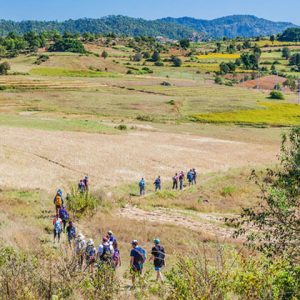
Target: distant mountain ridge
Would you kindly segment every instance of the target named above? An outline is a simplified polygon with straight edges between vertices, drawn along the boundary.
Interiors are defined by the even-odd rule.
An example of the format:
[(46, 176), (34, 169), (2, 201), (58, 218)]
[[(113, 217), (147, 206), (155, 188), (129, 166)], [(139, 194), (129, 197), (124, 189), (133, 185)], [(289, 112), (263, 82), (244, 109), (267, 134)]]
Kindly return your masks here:
[(104, 34), (113, 33), (118, 35), (137, 36), (160, 36), (172, 39), (179, 39), (205, 35), (206, 37), (217, 38), (226, 37), (233, 38), (238, 36), (243, 37), (266, 36), (280, 33), (290, 27), (299, 27), (291, 23), (285, 22), (274, 22), (253, 16), (243, 15), (235, 15), (212, 20), (202, 20), (188, 17), (178, 18), (171, 18), (171, 17), (155, 20), (148, 20), (123, 16), (109, 16), (96, 19), (89, 19), (67, 20), (62, 22), (52, 21), (25, 21), (17, 22), (4, 20), (0, 20), (0, 36), (6, 35), (10, 32), (15, 32), (19, 34), (23, 34), (30, 31), (41, 32), (45, 31), (56, 30), (62, 33), (66, 31), (74, 33), (83, 33), (87, 32)]
[(275, 22), (260, 18), (250, 15), (234, 15), (211, 20), (204, 20), (187, 17), (179, 18), (164, 18), (159, 20), (161, 21), (174, 24), (179, 24), (193, 29), (198, 32), (204, 32), (207, 36), (215, 38), (219, 38), (223, 37), (234, 38), (238, 36), (244, 37), (267, 36), (280, 33), (284, 31), (285, 29), (298, 26), (292, 23), (288, 22)]

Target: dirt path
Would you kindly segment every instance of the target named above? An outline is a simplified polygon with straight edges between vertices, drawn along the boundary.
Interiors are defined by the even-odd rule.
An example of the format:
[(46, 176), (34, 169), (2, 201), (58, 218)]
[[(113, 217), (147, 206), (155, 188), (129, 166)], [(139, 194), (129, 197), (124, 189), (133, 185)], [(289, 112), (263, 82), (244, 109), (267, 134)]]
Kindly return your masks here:
[[(222, 241), (226, 240), (230, 240), (234, 229), (227, 227), (225, 227), (224, 222), (225, 215), (221, 216), (221, 215), (199, 213), (197, 212), (188, 212), (179, 210), (171, 209), (158, 209), (151, 211), (145, 211), (136, 207), (128, 206), (121, 209), (119, 213), (120, 216), (140, 221), (145, 221), (153, 223), (166, 224), (174, 225), (184, 227), (191, 230), (204, 233), (212, 237), (216, 237)], [(228, 215), (227, 217), (232, 217)]]
[(70, 132), (59, 132), (17, 128), (1, 127), (0, 152), (0, 187), (21, 188), (39, 188), (51, 192), (59, 186), (65, 189), (69, 187), (70, 183), (76, 183), (78, 179), (86, 174), (90, 175), (91, 184), (97, 189), (133, 182), (144, 176), (148, 182), (153, 180), (154, 176), (161, 175), (164, 182), (169, 181), (173, 174), (181, 170), (186, 170), (192, 167), (197, 168), (200, 174), (225, 171), (234, 168), (262, 165), (276, 159), (277, 145), (238, 142), (185, 134), (172, 134), (161, 132), (139, 131), (131, 131), (127, 134), (115, 135), (107, 135)]

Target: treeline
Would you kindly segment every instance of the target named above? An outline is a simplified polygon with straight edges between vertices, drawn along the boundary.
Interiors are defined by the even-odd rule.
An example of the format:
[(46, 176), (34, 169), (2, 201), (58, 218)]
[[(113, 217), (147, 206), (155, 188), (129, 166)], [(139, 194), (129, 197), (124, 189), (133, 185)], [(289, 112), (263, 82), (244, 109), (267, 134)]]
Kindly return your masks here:
[(161, 36), (173, 39), (180, 39), (193, 36), (194, 30), (178, 24), (171, 24), (160, 21), (150, 21), (121, 16), (111, 16), (98, 19), (90, 19), (68, 20), (63, 22), (51, 21), (27, 21), (17, 22), (1, 20), (0, 23), (0, 36), (7, 36), (11, 31), (21, 35), (31, 31), (38, 33), (41, 33), (45, 31), (56, 31), (62, 34), (65, 32), (77, 33), (82, 34), (89, 32), (95, 34), (106, 34), (113, 33), (119, 36)]
[(50, 31), (48, 32), (43, 32), (38, 34), (34, 32), (28, 32), (23, 35), (19, 35), (15, 33), (11, 32), (5, 37), (0, 37), (0, 57), (4, 57), (9, 58), (18, 56), (20, 54), (25, 54), (37, 52), (38, 48), (48, 47), (48, 52), (66, 52), (85, 53), (86, 51), (83, 44), (85, 37), (81, 37), (78, 34), (74, 35), (67, 32), (62, 35), (58, 32), (54, 31)]

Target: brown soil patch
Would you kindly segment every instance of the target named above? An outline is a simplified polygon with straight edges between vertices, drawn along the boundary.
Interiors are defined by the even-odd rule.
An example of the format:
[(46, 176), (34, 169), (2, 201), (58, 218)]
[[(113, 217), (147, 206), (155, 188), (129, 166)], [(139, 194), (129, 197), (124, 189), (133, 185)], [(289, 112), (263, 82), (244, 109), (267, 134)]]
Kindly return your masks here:
[(260, 79), (251, 80), (238, 84), (237, 86), (241, 87), (250, 88), (258, 88), (266, 90), (272, 90), (277, 83), (282, 84), (286, 81), (286, 78), (278, 76), (272, 75), (271, 76), (267, 76), (259, 78)]

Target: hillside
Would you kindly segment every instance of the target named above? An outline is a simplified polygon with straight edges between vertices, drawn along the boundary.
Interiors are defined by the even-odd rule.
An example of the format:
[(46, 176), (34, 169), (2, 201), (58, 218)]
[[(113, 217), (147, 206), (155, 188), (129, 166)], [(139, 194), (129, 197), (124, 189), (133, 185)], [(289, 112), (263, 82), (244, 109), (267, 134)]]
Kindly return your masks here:
[(67, 32), (77, 33), (81, 34), (87, 32), (102, 34), (114, 33), (118, 35), (135, 36), (161, 36), (173, 39), (179, 39), (191, 37), (198, 33), (202, 36), (203, 33), (212, 38), (217, 38), (225, 36), (231, 38), (238, 36), (244, 37), (265, 36), (281, 33), (287, 28), (297, 26), (291, 23), (279, 22), (274, 22), (252, 16), (230, 16), (208, 21), (195, 19), (186, 17), (177, 19), (173, 18), (166, 18), (153, 21), (122, 16), (110, 16), (97, 19), (88, 19), (68, 20), (63, 22), (51, 21), (24, 21), (18, 22), (3, 20), (0, 21), (0, 35), (4, 36), (11, 32), (15, 32), (19, 34), (23, 34), (30, 31), (34, 31), (39, 33), (45, 31), (57, 30), (61, 33)]
[(192, 18), (187, 17), (179, 18), (169, 18), (161, 19), (161, 21), (170, 23), (175, 24), (179, 24), (193, 29), (197, 31), (206, 33), (209, 36), (215, 38), (222, 37), (227, 36), (225, 37), (233, 38), (238, 36), (243, 37), (268, 36), (269, 35), (281, 33), (281, 32), (290, 27), (297, 27), (294, 24), (286, 22), (275, 22), (263, 19), (248, 15), (235, 15), (216, 19), (208, 21), (206, 20), (200, 20)]

